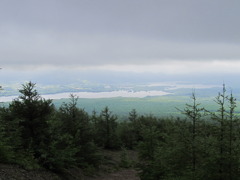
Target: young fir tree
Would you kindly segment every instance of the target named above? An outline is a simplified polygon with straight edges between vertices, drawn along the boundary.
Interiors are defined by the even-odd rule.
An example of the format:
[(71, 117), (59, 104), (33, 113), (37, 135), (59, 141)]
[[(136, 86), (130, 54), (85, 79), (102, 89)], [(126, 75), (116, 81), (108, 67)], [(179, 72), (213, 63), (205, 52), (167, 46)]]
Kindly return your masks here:
[[(118, 131), (121, 142), (124, 147), (130, 149), (134, 149), (137, 145), (137, 135), (136, 131), (137, 127), (136, 127), (138, 116), (138, 115), (135, 109), (133, 109), (129, 114), (128, 118), (129, 119), (119, 123)], [(140, 129), (139, 131), (138, 135), (140, 133)]]
[(160, 130), (162, 130), (160, 127), (160, 123), (157, 118), (151, 115), (149, 116), (141, 116), (138, 121), (142, 122), (141, 123), (141, 131), (140, 129), (141, 139), (138, 144), (138, 150), (140, 162), (138, 164), (138, 168), (140, 168), (140, 175), (141, 179), (148, 180), (160, 179), (164, 179), (166, 175), (166, 167), (164, 163), (163, 162), (163, 154), (164, 152), (162, 147), (164, 143), (164, 133)]
[(16, 99), (15, 99), (10, 103), (9, 108), (11, 112), (15, 119), (19, 122), (19, 126), (21, 139), (21, 145), (24, 150), (28, 151), (33, 153), (34, 158), (38, 159), (42, 159), (42, 151), (47, 148), (49, 144), (49, 140), (48, 129), (49, 127), (47, 121), (49, 116), (53, 110), (53, 105), (51, 100), (45, 100), (40, 96), (35, 88), (35, 83), (29, 82), (22, 86), (22, 89), (18, 90), (22, 94)]
[(97, 149), (94, 143), (93, 142), (93, 131), (88, 113), (84, 111), (84, 110), (77, 107), (78, 98), (74, 95), (70, 95), (70, 101), (69, 103), (65, 103), (60, 107), (59, 112), (59, 119), (61, 123), (60, 132), (70, 138), (70, 141), (64, 143), (69, 143), (69, 146), (72, 147), (72, 150), (76, 149), (74, 157), (78, 166), (83, 168), (87, 168), (89, 166), (97, 166), (99, 162), (99, 158), (97, 154)]
[(128, 119), (132, 122), (136, 122), (136, 121), (138, 117), (138, 115), (136, 109), (132, 109), (132, 110), (129, 114), (129, 115)]
[(236, 114), (236, 109), (237, 105), (236, 100), (231, 91), (231, 94), (227, 97), (228, 105), (229, 103), (228, 109), (228, 113), (227, 111), (228, 116), (227, 127), (227, 135), (226, 133), (228, 144), (227, 142), (228, 148), (225, 150), (229, 153), (227, 153), (228, 157), (228, 167), (227, 165), (228, 179), (230, 180), (235, 179), (239, 176), (239, 172), (238, 168), (240, 164), (239, 161), (239, 145), (238, 145), (240, 141), (239, 135), (240, 127), (239, 129), (240, 122), (239, 124), (239, 119)]
[(78, 120), (79, 116), (79, 110), (77, 107), (78, 97), (74, 96), (76, 95), (71, 94), (69, 99), (70, 101), (71, 102), (67, 103), (64, 102), (59, 109), (59, 117), (62, 123), (61, 128), (62, 133), (67, 133), (71, 135), (73, 138), (76, 135), (79, 128), (79, 124), (80, 122)]
[(200, 105), (201, 104), (197, 103), (195, 92), (193, 92), (191, 98), (192, 100), (192, 104), (186, 104), (186, 106), (184, 110), (182, 111), (180, 110), (182, 114), (186, 115), (187, 118), (190, 119), (191, 123), (190, 132), (190, 136), (189, 143), (191, 147), (190, 148), (191, 159), (190, 172), (191, 170), (190, 176), (192, 180), (199, 179), (198, 173), (200, 163), (199, 160), (199, 153), (200, 147), (199, 149), (200, 143), (198, 140), (199, 138), (199, 124), (201, 120), (202, 115), (204, 110), (204, 108), (199, 107)]
[(105, 107), (102, 111), (98, 119), (97, 126), (97, 137), (96, 141), (98, 144), (99, 145), (107, 149), (114, 149), (119, 148), (120, 145), (118, 136), (117, 135), (117, 128), (118, 124), (116, 120), (117, 120), (117, 117), (110, 112), (108, 107)]
[(236, 100), (231, 93), (230, 97), (226, 96), (226, 91), (225, 84), (223, 84), (223, 89), (221, 93), (219, 93), (215, 100), (219, 108), (217, 112), (211, 113), (212, 118), (216, 123), (216, 130), (215, 135), (217, 142), (214, 151), (215, 149), (215, 156), (215, 166), (219, 168), (217, 168), (215, 173), (215, 177), (221, 180), (234, 179), (238, 176), (239, 172), (237, 167), (239, 166), (238, 159), (240, 158), (236, 154), (240, 149), (234, 144), (238, 143), (237, 141), (238, 137), (234, 135), (238, 130), (238, 123), (236, 115), (235, 117)]

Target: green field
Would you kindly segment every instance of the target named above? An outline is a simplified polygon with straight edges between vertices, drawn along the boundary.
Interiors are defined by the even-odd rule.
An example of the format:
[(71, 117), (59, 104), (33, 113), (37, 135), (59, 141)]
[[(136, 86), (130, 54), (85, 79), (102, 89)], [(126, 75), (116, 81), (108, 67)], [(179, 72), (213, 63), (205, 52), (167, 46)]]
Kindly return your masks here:
[[(191, 104), (191, 100), (190, 97), (184, 96), (175, 96), (169, 95), (167, 96), (150, 97), (142, 98), (124, 98), (120, 97), (116, 98), (107, 98), (91, 99), (87, 99), (83, 98), (78, 100), (78, 107), (83, 108), (90, 113), (94, 110), (98, 113), (105, 107), (108, 106), (113, 113), (117, 115), (119, 119), (123, 119), (127, 117), (129, 112), (135, 108), (139, 115), (147, 115), (151, 114), (155, 116), (162, 117), (181, 116), (181, 114), (176, 108), (180, 109), (184, 109), (186, 103)], [(214, 97), (201, 97), (196, 100), (202, 105), (202, 106), (211, 111), (215, 111), (217, 109), (217, 105), (214, 101)], [(69, 99), (61, 99), (59, 100), (53, 100), (54, 104), (58, 107), (64, 102), (68, 103)]]
[[(99, 114), (103, 108), (107, 106), (109, 107), (113, 114), (116, 114), (120, 120), (127, 118), (129, 113), (132, 109), (136, 109), (139, 115), (153, 115), (159, 117), (171, 117), (182, 116), (181, 112), (176, 109), (176, 108), (184, 110), (186, 103), (191, 104), (191, 99), (190, 97), (193, 90), (188, 88), (182, 88), (178, 89), (174, 89), (165, 91), (171, 93), (170, 95), (150, 97), (140, 98), (129, 98), (124, 97), (106, 98), (80, 98), (78, 101), (78, 107), (82, 108), (86, 111), (91, 114), (94, 109)], [(221, 87), (216, 87), (214, 88), (208, 88), (196, 89), (196, 93), (197, 101), (203, 107), (210, 111), (215, 111), (219, 108), (214, 101), (215, 97), (217, 96), (218, 92), (221, 92)], [(57, 108), (60, 107), (63, 102), (68, 102), (70, 99), (58, 99), (53, 101)], [(163, 90), (154, 88), (156, 89), (147, 89), (150, 90)], [(240, 91), (238, 88), (235, 92)], [(3, 104), (8, 104), (7, 102)], [(239, 96), (236, 97), (239, 99)], [(144, 90), (145, 86), (142, 90)]]

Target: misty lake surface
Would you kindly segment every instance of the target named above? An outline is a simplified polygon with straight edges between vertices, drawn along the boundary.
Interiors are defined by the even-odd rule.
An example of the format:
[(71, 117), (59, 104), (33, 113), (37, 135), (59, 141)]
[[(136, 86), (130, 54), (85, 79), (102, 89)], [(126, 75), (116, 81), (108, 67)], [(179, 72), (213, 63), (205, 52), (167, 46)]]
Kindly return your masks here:
[[(48, 99), (60, 99), (69, 98), (71, 93), (79, 97), (80, 98), (105, 98), (124, 97), (131, 97), (142, 98), (150, 96), (161, 96), (170, 94), (172, 94), (167, 92), (161, 91), (113, 91), (109, 92), (75, 92), (61, 93), (53, 94), (41, 95), (43, 98)], [(18, 97), (16, 96), (4, 96), (0, 97), (0, 102), (7, 102), (11, 101), (16, 98)]]

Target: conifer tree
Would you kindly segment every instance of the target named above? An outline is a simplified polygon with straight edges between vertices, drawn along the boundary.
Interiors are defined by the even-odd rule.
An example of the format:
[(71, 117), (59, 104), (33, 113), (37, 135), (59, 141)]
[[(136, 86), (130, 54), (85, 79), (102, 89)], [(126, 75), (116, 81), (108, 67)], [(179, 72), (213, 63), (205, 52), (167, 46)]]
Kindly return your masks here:
[(96, 154), (97, 150), (96, 146), (93, 142), (93, 131), (90, 122), (90, 118), (87, 112), (84, 111), (84, 110), (77, 107), (78, 99), (78, 97), (72, 94), (70, 96), (70, 101), (69, 103), (65, 103), (60, 107), (59, 112), (59, 119), (61, 123), (60, 129), (61, 129), (60, 133), (64, 134), (70, 138), (70, 142), (66, 142), (71, 148), (72, 146), (72, 150), (76, 150), (74, 157), (76, 160), (77, 165), (84, 168), (89, 165), (97, 165), (99, 159), (98, 158)]
[(137, 120), (138, 116), (136, 109), (132, 109), (132, 110), (129, 114), (129, 115), (128, 119), (132, 122), (135, 122)]
[(236, 114), (236, 108), (237, 106), (236, 99), (231, 92), (227, 99), (229, 105), (227, 115), (228, 113), (227, 130), (227, 135), (226, 133), (228, 144), (228, 148), (226, 149), (228, 156), (228, 169), (227, 167), (228, 176), (229, 180), (235, 179), (239, 176), (239, 172), (238, 167), (240, 166), (239, 159), (239, 145), (238, 145), (240, 141), (239, 133), (240, 129), (239, 127), (240, 123), (239, 124), (239, 119)]
[(49, 127), (47, 121), (49, 116), (53, 110), (53, 105), (51, 100), (45, 100), (40, 96), (35, 88), (35, 83), (29, 82), (22, 86), (22, 88), (18, 91), (22, 94), (18, 98), (13, 100), (13, 101), (9, 106), (10, 110), (17, 121), (19, 121), (19, 125), (21, 140), (22, 148), (28, 150), (32, 152), (35, 158), (40, 158), (42, 149), (47, 148), (49, 142), (48, 133), (48, 129)]
[(198, 141), (199, 131), (198, 127), (201, 120), (203, 110), (205, 109), (198, 106), (200, 106), (200, 105), (196, 100), (195, 92), (193, 92), (191, 97), (192, 101), (192, 104), (186, 104), (186, 106), (184, 110), (183, 111), (179, 110), (191, 121), (191, 130), (190, 135), (191, 133), (191, 138), (189, 141), (191, 145), (191, 179), (195, 180), (195, 179), (199, 178), (197, 176), (197, 169), (200, 163), (197, 161), (199, 161), (198, 154), (199, 147), (198, 146), (200, 145)]
[(98, 137), (97, 138), (97, 143), (107, 149), (112, 149), (119, 148), (119, 140), (117, 134), (117, 129), (118, 123), (116, 122), (117, 118), (114, 114), (113, 116), (112, 113), (107, 106), (102, 111), (98, 119), (97, 132)]
[[(216, 172), (211, 173), (215, 175), (217, 179), (222, 180), (228, 179), (228, 144), (229, 141), (228, 136), (229, 114), (227, 110), (228, 97), (226, 94), (226, 88), (224, 83), (221, 94), (219, 91), (217, 98), (216, 96), (215, 100), (214, 100), (219, 107), (217, 111), (218, 112), (209, 112), (211, 116), (213, 121), (217, 123), (215, 125), (216, 133), (215, 131), (216, 141), (217, 139), (216, 145), (214, 148), (215, 153), (215, 157), (210, 158), (215, 159), (213, 162), (217, 168), (216, 167)], [(235, 107), (232, 103), (232, 110), (230, 110), (230, 114), (232, 114)]]

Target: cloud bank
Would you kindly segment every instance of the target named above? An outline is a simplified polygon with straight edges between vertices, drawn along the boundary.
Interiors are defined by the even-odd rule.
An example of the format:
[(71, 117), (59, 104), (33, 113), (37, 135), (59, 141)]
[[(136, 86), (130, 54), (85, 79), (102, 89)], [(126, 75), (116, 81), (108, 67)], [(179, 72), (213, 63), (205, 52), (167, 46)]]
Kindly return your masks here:
[(57, 0), (48, 1), (46, 0), (39, 1), (25, 0), (21, 1), (15, 0), (2, 0), (0, 4), (0, 66), (8, 68), (51, 67), (100, 68), (111, 67), (114, 69), (122, 69), (121, 67), (138, 71), (143, 71), (141, 68), (147, 65), (154, 67), (162, 67), (169, 72), (179, 72), (194, 71), (218, 68), (222, 69), (239, 67), (240, 57), (240, 24), (239, 20), (240, 14), (240, 1), (236, 0), (227, 1), (223, 0), (204, 0), (200, 1), (184, 0), (151, 0), (147, 1), (143, 0), (123, 0), (119, 1), (105, 0), (100, 1), (78, 0)]

